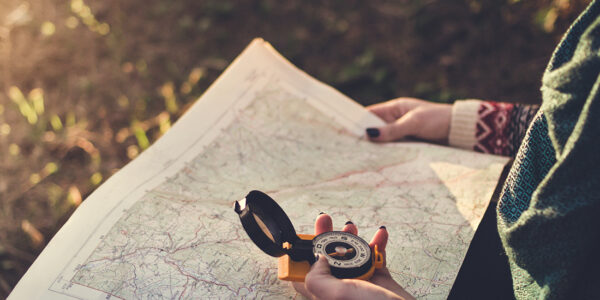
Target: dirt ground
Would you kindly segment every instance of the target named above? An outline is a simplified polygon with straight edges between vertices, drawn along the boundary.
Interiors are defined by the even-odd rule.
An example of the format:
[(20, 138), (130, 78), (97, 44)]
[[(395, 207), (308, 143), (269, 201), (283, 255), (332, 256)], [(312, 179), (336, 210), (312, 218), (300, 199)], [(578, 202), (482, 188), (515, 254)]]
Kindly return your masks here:
[(540, 101), (539, 85), (542, 73), (554, 47), (567, 27), (589, 1), (585, 0), (488, 0), (370, 0), (305, 1), (157, 0), (96, 1), (82, 0), (3, 0), (0, 4), (0, 299), (5, 297), (51, 238), (87, 195), (164, 133), (254, 37), (263, 37), (296, 65), (317, 78), (335, 87), (365, 105), (400, 96), (413, 96), (444, 102), (468, 97), (504, 101), (535, 103)]

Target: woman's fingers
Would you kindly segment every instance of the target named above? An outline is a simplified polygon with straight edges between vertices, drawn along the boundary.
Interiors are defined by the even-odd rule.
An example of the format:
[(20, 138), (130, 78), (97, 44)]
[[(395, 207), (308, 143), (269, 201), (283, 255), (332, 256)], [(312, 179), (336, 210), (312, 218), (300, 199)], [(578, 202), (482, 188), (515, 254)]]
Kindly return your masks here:
[[(397, 298), (390, 292), (394, 292), (405, 297), (404, 299), (414, 299), (403, 290), (401, 286), (396, 283), (391, 276), (387, 268), (377, 269), (370, 281), (373, 285), (367, 282), (358, 280), (340, 280), (331, 275), (329, 264), (324, 256), (320, 256), (318, 260), (314, 263), (306, 277), (304, 282), (294, 282), (292, 284), (296, 291), (308, 298), (324, 299), (333, 298), (355, 299), (378, 298)], [(379, 252), (383, 254), (385, 259), (385, 250), (388, 238), (388, 233), (385, 227), (381, 226), (376, 232), (369, 244), (371, 248), (377, 247)], [(322, 212), (316, 219), (315, 224), (315, 233), (316, 235), (333, 230), (332, 217)], [(342, 229), (342, 231), (354, 234), (358, 234), (358, 227), (352, 222), (348, 220)]]
[(369, 244), (371, 248), (374, 248), (376, 244), (378, 247), (378, 251), (380, 252), (384, 252), (387, 244), (388, 238), (388, 234), (387, 230), (385, 226), (381, 226), (377, 231)]
[(374, 128), (367, 128), (366, 133), (370, 140), (376, 142), (385, 142), (396, 141), (410, 136), (430, 141), (443, 143), (447, 141), (450, 129), (450, 125), (452, 117), (452, 105), (448, 104), (432, 103), (426, 103), (414, 107), (407, 111), (403, 112), (392, 121), (387, 121), (385, 126)]
[(385, 123), (389, 123), (393, 122), (398, 118), (397, 113), (398, 113), (396, 108), (392, 105), (391, 101), (380, 103), (369, 106), (365, 108), (382, 119)]
[[(376, 232), (369, 244), (372, 249), (376, 245), (378, 245), (378, 250), (381, 252), (385, 251), (385, 246), (386, 248), (388, 238), (388, 234), (387, 230), (385, 226), (381, 226)], [(316, 218), (315, 225), (315, 235), (319, 235), (319, 234), (333, 230), (332, 219), (328, 214), (322, 213)], [(350, 221), (348, 221), (343, 228), (342, 231), (351, 233), (357, 235), (358, 233), (358, 229), (356, 225)]]
[(354, 235), (358, 235), (358, 230), (357, 226), (350, 221), (346, 222), (342, 230), (342, 231), (354, 234)]
[[(316, 219), (315, 224), (315, 236), (325, 232), (332, 231), (333, 229), (332, 219), (329, 215), (325, 213), (321, 213)], [(350, 221), (347, 221), (342, 230), (342, 231), (351, 233), (356, 235), (358, 234), (358, 230), (357, 226)]]
[(392, 123), (405, 114), (411, 110), (421, 105), (428, 105), (429, 102), (421, 99), (406, 97), (398, 98), (384, 102), (372, 105), (366, 107), (366, 109), (373, 113), (387, 123)]
[(419, 120), (412, 111), (398, 119), (394, 122), (378, 128), (368, 128), (366, 132), (371, 141), (378, 142), (389, 142), (398, 140), (402, 139), (406, 137), (415, 135), (419, 128)]
[(332, 220), (331, 218), (328, 214), (322, 213), (316, 218), (315, 225), (315, 235), (318, 235), (324, 232), (332, 231), (333, 229)]

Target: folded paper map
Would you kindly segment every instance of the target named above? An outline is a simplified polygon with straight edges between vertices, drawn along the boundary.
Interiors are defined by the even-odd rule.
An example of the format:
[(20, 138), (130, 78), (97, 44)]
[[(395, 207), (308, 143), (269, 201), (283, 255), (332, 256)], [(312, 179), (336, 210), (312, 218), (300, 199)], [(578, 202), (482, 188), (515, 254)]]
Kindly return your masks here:
[(341, 228), (348, 219), (358, 225), (363, 238), (369, 239), (379, 226), (386, 225), (390, 236), (387, 248), (387, 264), (394, 278), (412, 294), (421, 299), (444, 299), (448, 294), (505, 163), (505, 158), (423, 143), (407, 142), (376, 144), (364, 139), (364, 128), (383, 125), (382, 121), (346, 96), (297, 69), (263, 40), (256, 38), (167, 134), (97, 189), (76, 211), (51, 241), (12, 292), (9, 299), (122, 299), (293, 298), (298, 296), (289, 283), (277, 280), (277, 260), (263, 253), (247, 237), (231, 204), (255, 189), (265, 191), (281, 205), (295, 225), (298, 233), (313, 233), (314, 218), (322, 211), (332, 216), (335, 228)]

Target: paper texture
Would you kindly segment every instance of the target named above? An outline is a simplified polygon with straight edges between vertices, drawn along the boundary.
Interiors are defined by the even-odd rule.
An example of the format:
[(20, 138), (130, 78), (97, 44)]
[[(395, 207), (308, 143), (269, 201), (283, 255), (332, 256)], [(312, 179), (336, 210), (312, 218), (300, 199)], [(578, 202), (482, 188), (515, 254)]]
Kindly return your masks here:
[(505, 162), (504, 158), (420, 143), (374, 144), (364, 139), (364, 128), (381, 125), (382, 121), (336, 90), (310, 77), (290, 64), (264, 41), (256, 38), (168, 133), (94, 192), (77, 210), (44, 250), (11, 294), (10, 299), (91, 299), (292, 298), (297, 296), (290, 284), (277, 280), (276, 259), (261, 252), (247, 237), (231, 204), (256, 188), (272, 196), (286, 211), (299, 233), (312, 233), (315, 216), (322, 211), (332, 215), (336, 229), (350, 219), (359, 226), (359, 235), (368, 240), (380, 225), (386, 225), (391, 236), (387, 249), (388, 266), (396, 280), (415, 296), (426, 299), (446, 298)]

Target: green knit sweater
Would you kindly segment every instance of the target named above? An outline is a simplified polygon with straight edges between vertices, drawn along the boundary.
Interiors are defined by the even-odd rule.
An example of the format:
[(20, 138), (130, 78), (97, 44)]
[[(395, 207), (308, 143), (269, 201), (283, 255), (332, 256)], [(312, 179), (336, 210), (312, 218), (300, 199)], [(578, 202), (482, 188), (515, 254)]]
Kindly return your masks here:
[(555, 51), (543, 78), (542, 92), (543, 104), (531, 124), (506, 181), (498, 206), (498, 229), (510, 262), (515, 296), (519, 299), (600, 299), (600, 241), (600, 0), (594, 0), (571, 27)]

